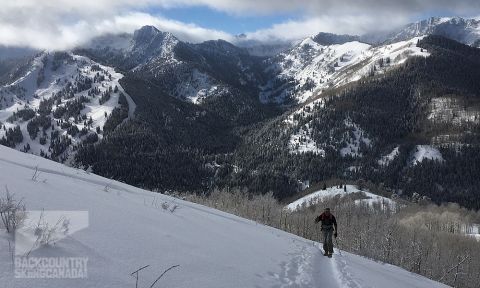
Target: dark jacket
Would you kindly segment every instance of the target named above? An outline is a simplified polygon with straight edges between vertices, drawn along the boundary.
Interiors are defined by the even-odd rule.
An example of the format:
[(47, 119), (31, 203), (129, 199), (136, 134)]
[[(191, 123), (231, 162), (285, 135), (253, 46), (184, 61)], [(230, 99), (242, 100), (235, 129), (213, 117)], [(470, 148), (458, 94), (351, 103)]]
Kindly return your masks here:
[(320, 214), (315, 220), (315, 223), (321, 222), (322, 228), (323, 229), (331, 229), (334, 227), (335, 227), (335, 231), (337, 231), (337, 224), (336, 219), (334, 215), (330, 213), (330, 215), (328, 216), (324, 213)]

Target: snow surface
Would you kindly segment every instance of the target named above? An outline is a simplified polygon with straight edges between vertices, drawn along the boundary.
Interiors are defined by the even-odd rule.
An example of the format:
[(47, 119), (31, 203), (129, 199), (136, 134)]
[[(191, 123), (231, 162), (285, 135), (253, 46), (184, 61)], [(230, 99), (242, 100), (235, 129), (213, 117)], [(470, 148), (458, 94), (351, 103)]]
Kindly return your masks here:
[(372, 205), (375, 203), (380, 203), (384, 207), (390, 206), (393, 210), (396, 206), (394, 201), (388, 198), (377, 195), (363, 190), (359, 190), (356, 186), (352, 185), (346, 185), (346, 192), (344, 188), (330, 187), (325, 190), (319, 190), (303, 197), (287, 205), (286, 209), (293, 211), (295, 211), (304, 207), (308, 207), (316, 204), (322, 200), (327, 198), (331, 198), (337, 196), (343, 197), (353, 193), (363, 193), (366, 197), (366, 199), (359, 199), (355, 200), (355, 203), (360, 204), (365, 204)]
[(417, 144), (415, 153), (413, 155), (411, 162), (412, 166), (422, 162), (424, 159), (435, 160), (442, 162), (444, 161), (444, 160), (441, 153), (437, 148), (427, 145), (418, 145)]
[[(133, 271), (145, 265), (151, 265), (140, 273), (140, 287), (147, 287), (167, 268), (173, 265), (181, 265), (166, 274), (157, 282), (157, 287), (213, 288), (218, 287), (380, 287), (398, 288), (403, 287), (448, 287), (394, 266), (383, 264), (337, 250), (332, 260), (321, 256), (318, 244), (279, 230), (272, 228), (216, 210), (163, 195), (157, 194), (68, 167), (30, 154), (25, 154), (0, 145), (0, 182), (19, 198), (23, 198), (29, 210), (87, 211), (89, 216), (89, 226), (49, 246), (42, 247), (32, 252), (31, 257), (88, 257), (88, 277), (81, 279), (26, 279), (14, 278), (9, 243), (13, 239), (0, 229), (0, 281), (5, 288), (98, 287), (135, 287), (135, 279), (130, 276)], [(161, 203), (178, 204), (178, 209), (172, 213), (161, 208)], [(37, 181), (31, 180), (35, 165), (41, 171)]]

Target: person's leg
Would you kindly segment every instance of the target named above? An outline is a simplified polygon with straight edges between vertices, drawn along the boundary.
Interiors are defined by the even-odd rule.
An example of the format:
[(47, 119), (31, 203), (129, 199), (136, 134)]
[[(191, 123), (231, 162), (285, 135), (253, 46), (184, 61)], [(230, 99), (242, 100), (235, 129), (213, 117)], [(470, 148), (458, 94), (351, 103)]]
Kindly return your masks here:
[(324, 254), (328, 254), (329, 249), (328, 244), (328, 230), (323, 229), (325, 230), (321, 231), (323, 232), (323, 246)]
[(333, 238), (332, 240), (333, 233), (333, 229), (329, 229), (328, 232), (327, 238), (328, 248), (328, 253), (333, 254)]

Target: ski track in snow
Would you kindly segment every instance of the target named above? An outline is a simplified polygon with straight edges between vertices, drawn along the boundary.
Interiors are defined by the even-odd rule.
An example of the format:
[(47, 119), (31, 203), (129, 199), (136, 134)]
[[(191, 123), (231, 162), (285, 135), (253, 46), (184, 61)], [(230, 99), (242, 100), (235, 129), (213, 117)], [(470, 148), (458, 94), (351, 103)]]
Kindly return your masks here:
[(298, 287), (298, 288), (321, 287), (338, 287), (341, 283), (335, 278), (333, 273), (328, 273), (330, 268), (334, 267), (329, 259), (324, 258), (321, 252), (315, 244), (312, 244), (312, 246), (298, 245), (296, 251), (290, 253), (289, 255), (293, 257), (290, 262), (284, 262), (281, 266), (282, 268), (280, 274), (273, 274), (271, 275), (281, 283), (273, 286), (275, 288)]

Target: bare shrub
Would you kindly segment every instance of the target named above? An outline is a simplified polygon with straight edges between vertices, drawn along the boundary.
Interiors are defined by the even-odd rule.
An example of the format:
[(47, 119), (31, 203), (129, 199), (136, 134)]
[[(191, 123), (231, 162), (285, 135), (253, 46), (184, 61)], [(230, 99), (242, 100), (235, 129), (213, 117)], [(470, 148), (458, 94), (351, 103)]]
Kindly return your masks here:
[(38, 168), (38, 166), (35, 166), (35, 169), (31, 179), (32, 181), (37, 182), (41, 181), (42, 183), (46, 183), (47, 181), (47, 179), (45, 178), (42, 180), (39, 178), (41, 174), (41, 173)]
[(20, 200), (16, 200), (13, 193), (12, 195), (6, 186), (6, 193), (5, 197), (0, 197), (0, 216), (4, 227), (8, 233), (13, 233), (16, 229), (22, 225), (25, 219), (26, 215), (26, 209), (22, 199)]
[(35, 242), (31, 250), (39, 246), (44, 245), (51, 245), (58, 241), (60, 235), (66, 235), (69, 230), (70, 220), (62, 216), (53, 224), (49, 223), (44, 216), (43, 210), (36, 225), (34, 228), (34, 235), (36, 238)]

